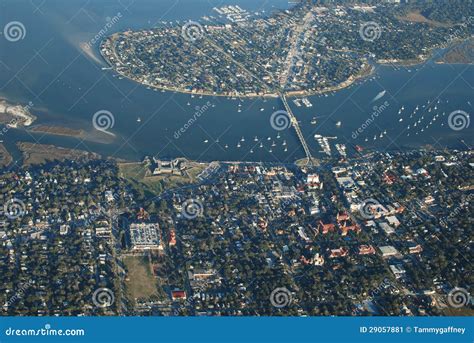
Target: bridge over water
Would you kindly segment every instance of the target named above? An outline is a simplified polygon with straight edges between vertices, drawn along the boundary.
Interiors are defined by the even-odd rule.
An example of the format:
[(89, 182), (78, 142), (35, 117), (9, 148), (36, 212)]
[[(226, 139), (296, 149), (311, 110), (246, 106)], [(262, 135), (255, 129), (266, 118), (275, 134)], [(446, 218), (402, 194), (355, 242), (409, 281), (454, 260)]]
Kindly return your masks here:
[(306, 165), (313, 166), (313, 158), (310, 150), (304, 136), (303, 135), (298, 122), (291, 109), (287, 101), (285, 94), (279, 91), (279, 95), (284, 105), (286, 112), (287, 112), (290, 119), (291, 124), (295, 130), (297, 134), (299, 140), (303, 148), (306, 155), (307, 159)]

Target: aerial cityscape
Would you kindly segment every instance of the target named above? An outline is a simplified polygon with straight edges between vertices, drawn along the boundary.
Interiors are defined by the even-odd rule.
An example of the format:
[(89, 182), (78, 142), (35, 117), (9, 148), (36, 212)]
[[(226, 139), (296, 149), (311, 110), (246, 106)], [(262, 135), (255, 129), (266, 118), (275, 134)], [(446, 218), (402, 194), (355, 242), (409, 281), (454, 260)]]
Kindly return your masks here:
[(237, 1), (233, 4), (202, 0), (189, 4), (140, 0), (103, 5), (83, 0), (62, 3), (5, 1), (1, 2), (0, 69), (0, 315), (5, 316), (294, 316), (395, 316), (473, 316), (474, 168), (473, 127), (470, 123), (474, 99), (474, 5), (472, 0), (288, 1)]

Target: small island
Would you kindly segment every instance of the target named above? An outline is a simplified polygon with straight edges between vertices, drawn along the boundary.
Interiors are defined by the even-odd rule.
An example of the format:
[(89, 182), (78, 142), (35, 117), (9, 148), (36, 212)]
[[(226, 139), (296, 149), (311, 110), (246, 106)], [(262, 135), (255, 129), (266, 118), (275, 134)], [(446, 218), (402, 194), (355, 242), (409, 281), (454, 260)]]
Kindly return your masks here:
[(29, 126), (36, 120), (36, 116), (31, 114), (30, 110), (33, 105), (30, 103), (24, 106), (16, 104), (13, 104), (4, 99), (0, 99), (0, 124), (4, 124), (10, 127), (16, 128), (20, 126)]

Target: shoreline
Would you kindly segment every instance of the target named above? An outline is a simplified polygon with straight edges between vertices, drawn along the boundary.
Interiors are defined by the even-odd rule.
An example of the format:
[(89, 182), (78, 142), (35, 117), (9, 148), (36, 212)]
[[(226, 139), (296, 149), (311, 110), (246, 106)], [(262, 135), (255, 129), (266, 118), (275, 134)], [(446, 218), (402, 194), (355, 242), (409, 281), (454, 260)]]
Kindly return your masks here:
[(67, 127), (47, 125), (40, 125), (30, 128), (28, 131), (36, 133), (43, 133), (53, 135), (70, 137), (83, 138), (85, 137), (85, 133), (83, 130), (79, 129), (74, 129)]

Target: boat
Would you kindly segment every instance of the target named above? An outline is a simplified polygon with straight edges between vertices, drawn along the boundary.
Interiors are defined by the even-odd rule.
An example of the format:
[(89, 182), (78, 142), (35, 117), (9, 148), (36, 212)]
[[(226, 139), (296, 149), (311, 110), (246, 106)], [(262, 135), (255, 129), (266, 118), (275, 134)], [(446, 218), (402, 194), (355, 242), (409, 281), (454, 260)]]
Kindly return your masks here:
[(341, 127), (342, 123), (343, 122), (340, 121), (336, 122), (336, 127)]
[(284, 140), (282, 144), (284, 146), (286, 146), (287, 142), (286, 144), (286, 140)]
[(278, 132), (277, 137), (278, 140), (280, 138), (280, 134)]
[(313, 125), (315, 125), (317, 122), (316, 118), (314, 117), (313, 117), (310, 123)]
[(284, 151), (287, 152), (289, 150), (285, 147)]
[(204, 143), (208, 143), (209, 142), (206, 138), (206, 140), (204, 140)]
[(257, 142), (258, 141), (258, 137), (256, 136), (255, 135), (254, 141)]
[(241, 144), (239, 142), (237, 145), (237, 148), (240, 148), (241, 146)]
[(262, 148), (263, 148), (263, 143), (260, 143), (259, 147)]
[(245, 140), (245, 138), (243, 136), (241, 139), (241, 142), (244, 142)]
[(276, 146), (275, 142), (273, 141), (271, 146), (273, 147)]
[(141, 122), (141, 118), (139, 116), (136, 121), (139, 122)]
[(226, 143), (225, 148), (226, 149), (228, 149), (228, 145)]
[(403, 120), (403, 118), (401, 118), (400, 117), (399, 122), (402, 122)]

